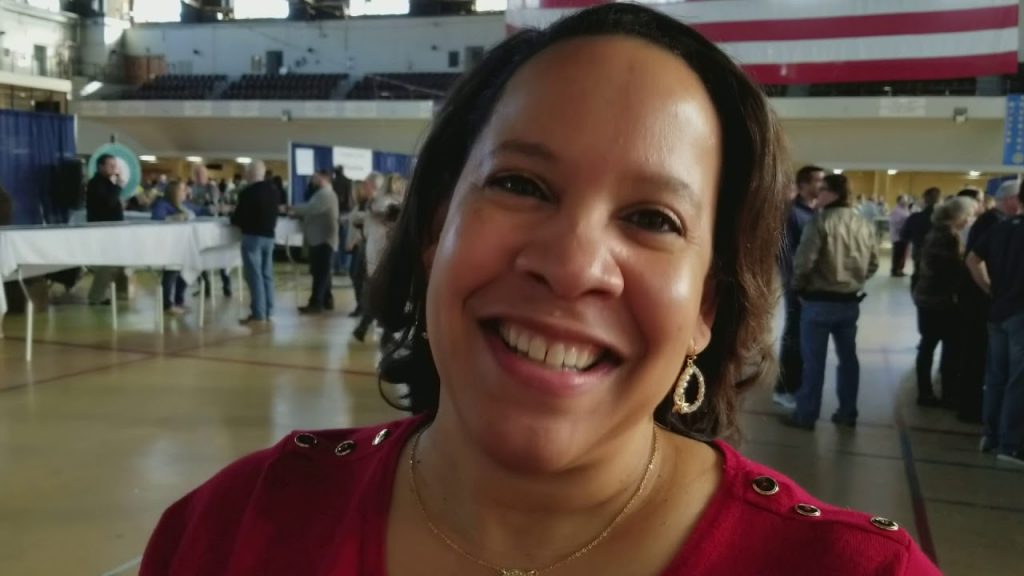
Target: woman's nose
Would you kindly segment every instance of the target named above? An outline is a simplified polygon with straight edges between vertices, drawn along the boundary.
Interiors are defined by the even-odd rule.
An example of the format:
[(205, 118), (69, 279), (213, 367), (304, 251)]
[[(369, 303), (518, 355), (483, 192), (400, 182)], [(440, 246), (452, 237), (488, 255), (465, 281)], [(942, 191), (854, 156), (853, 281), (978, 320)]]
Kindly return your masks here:
[(597, 216), (571, 212), (564, 208), (558, 215), (547, 220), (536, 229), (515, 261), (516, 270), (526, 274), (543, 283), (559, 298), (569, 300), (588, 295), (607, 296), (618, 296), (623, 291), (623, 276), (611, 248), (611, 236), (607, 224), (607, 219)]

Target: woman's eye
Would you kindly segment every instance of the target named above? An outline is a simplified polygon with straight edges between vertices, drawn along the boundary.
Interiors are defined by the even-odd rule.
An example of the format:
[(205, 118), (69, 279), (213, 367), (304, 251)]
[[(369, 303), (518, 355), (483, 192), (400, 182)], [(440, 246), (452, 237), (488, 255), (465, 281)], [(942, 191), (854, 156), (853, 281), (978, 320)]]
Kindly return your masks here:
[(498, 190), (520, 196), (533, 197), (540, 199), (546, 199), (548, 195), (545, 189), (535, 181), (527, 177), (516, 175), (502, 175), (491, 178), (487, 181), (486, 186)]
[(623, 219), (627, 222), (643, 230), (656, 233), (665, 234), (670, 233), (682, 236), (684, 232), (684, 228), (677, 218), (661, 210), (653, 209), (645, 209), (632, 212)]

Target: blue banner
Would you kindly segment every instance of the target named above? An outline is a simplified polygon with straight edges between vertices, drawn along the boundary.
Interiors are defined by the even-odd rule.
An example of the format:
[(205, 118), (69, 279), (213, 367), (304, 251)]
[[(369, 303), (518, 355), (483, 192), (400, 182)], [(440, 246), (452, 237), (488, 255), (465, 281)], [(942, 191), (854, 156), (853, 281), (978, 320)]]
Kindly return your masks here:
[(1003, 164), (1010, 166), (1024, 166), (1024, 94), (1011, 94), (1006, 96), (1006, 110), (1004, 128)]

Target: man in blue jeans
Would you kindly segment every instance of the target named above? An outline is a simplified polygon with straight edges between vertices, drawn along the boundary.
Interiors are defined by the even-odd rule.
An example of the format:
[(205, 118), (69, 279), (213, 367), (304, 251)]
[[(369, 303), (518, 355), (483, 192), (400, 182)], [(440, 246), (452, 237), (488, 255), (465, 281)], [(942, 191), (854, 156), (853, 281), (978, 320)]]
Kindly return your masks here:
[(823, 185), (825, 173), (821, 167), (811, 165), (802, 167), (796, 174), (797, 195), (790, 204), (786, 221), (784, 242), (779, 261), (785, 307), (785, 322), (781, 340), (779, 357), (780, 365), (780, 372), (773, 396), (773, 402), (790, 410), (796, 407), (795, 395), (801, 386), (803, 365), (800, 339), (801, 305), (799, 297), (792, 289), (793, 261), (805, 227), (815, 216), (815, 207), (820, 189)]
[(859, 384), (859, 363), (856, 351), (856, 335), (863, 289), (866, 282), (878, 269), (877, 237), (873, 225), (849, 205), (850, 190), (844, 175), (827, 175), (817, 201), (823, 208), (805, 227), (794, 260), (792, 287), (800, 296), (802, 304), (800, 335), (803, 366), (802, 384), (796, 395), (796, 410), (782, 419), (785, 425), (812, 431), (820, 413), (829, 335), (834, 339), (839, 362), (837, 370), (837, 391), (840, 409), (832, 416), (833, 423), (853, 427), (857, 418), (857, 396)]
[(249, 317), (240, 322), (244, 325), (262, 325), (270, 321), (273, 311), (274, 292), (273, 265), (274, 232), (278, 215), (278, 192), (270, 182), (265, 181), (265, 164), (257, 160), (250, 163), (247, 169), (247, 180), (251, 183), (238, 194), (238, 203), (231, 217), (232, 224), (240, 228), (242, 233), (242, 250), (243, 273), (251, 295), (251, 312)]
[[(995, 225), (988, 234), (977, 243), (967, 257), (967, 265), (974, 279), (982, 289), (992, 297), (988, 328), (989, 337), (983, 403), (983, 436), (980, 449), (987, 453), (995, 451), (999, 460), (1024, 466), (1024, 345), (1024, 215), (1018, 214)], [(1017, 194), (1024, 204), (1024, 189)]]

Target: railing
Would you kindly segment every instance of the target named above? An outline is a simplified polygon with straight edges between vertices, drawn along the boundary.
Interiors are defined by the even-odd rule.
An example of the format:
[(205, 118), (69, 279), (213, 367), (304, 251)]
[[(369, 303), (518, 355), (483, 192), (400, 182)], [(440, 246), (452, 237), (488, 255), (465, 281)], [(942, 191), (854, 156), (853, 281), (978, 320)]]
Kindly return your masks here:
[(72, 69), (70, 64), (66, 59), (55, 57), (49, 57), (41, 62), (33, 58), (31, 54), (25, 55), (12, 52), (7, 58), (0, 55), (0, 71), (26, 75), (66, 79), (71, 79)]

